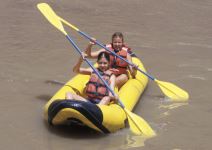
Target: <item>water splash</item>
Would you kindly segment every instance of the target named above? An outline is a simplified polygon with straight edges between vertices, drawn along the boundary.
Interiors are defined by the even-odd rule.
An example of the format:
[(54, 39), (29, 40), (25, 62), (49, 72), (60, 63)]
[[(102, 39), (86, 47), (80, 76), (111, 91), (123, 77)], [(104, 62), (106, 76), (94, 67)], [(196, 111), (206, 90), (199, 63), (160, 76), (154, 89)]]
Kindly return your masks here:
[(124, 130), (123, 128), (121, 132), (116, 132), (110, 135), (112, 136), (108, 137), (111, 139), (113, 139), (113, 138), (117, 140), (117, 137), (119, 142), (115, 143), (114, 144), (114, 140), (111, 140), (110, 146), (106, 148), (109, 150), (126, 149), (135, 148), (139, 148), (145, 146), (145, 141), (150, 138), (145, 136), (139, 135), (135, 135), (130, 132), (129, 129), (125, 128)]
[(173, 109), (186, 105), (188, 105), (188, 103), (173, 103), (175, 104), (164, 105), (160, 105), (159, 108), (161, 109), (162, 108), (170, 110)]
[(171, 103), (171, 104), (166, 102), (165, 104), (163, 103), (158, 106), (159, 109), (162, 109), (162, 111), (159, 116), (159, 118), (163, 118), (169, 116), (170, 116), (170, 110), (172, 110), (178, 108), (182, 106), (188, 105), (188, 102), (184, 103), (186, 102), (180, 103)]
[(130, 134), (126, 136), (126, 142), (125, 140), (126, 144), (121, 146), (120, 148), (122, 149), (126, 149), (133, 148), (143, 147), (144, 145), (145, 140), (147, 140), (147, 138), (143, 136), (130, 135)]

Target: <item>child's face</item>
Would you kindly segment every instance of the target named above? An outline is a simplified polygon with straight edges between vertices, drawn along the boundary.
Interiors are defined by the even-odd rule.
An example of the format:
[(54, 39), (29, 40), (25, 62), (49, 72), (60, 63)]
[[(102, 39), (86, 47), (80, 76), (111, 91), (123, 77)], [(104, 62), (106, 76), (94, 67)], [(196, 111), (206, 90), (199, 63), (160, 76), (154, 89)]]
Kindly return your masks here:
[(98, 63), (98, 68), (102, 71), (106, 71), (109, 67), (109, 63), (106, 58), (102, 57), (97, 63)]
[(123, 45), (123, 39), (119, 37), (115, 37), (115, 39), (114, 37), (112, 41), (113, 47), (116, 51), (117, 50), (121, 50)]

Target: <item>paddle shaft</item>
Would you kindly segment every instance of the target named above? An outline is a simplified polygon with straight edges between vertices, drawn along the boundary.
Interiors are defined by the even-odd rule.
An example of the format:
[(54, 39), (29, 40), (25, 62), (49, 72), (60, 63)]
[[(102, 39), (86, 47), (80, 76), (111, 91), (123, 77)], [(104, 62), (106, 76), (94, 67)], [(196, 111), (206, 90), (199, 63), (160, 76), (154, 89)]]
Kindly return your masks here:
[[(92, 69), (97, 75), (105, 85), (110, 92), (111, 92), (114, 97), (115, 95), (115, 94), (113, 90), (112, 90), (108, 84), (102, 77), (99, 73), (93, 66), (86, 57), (85, 59), (84, 57), (84, 59), (86, 62)], [(66, 35), (66, 37), (69, 41), (71, 43), (81, 56), (82, 56), (82, 51), (80, 49), (75, 43), (72, 38), (68, 35)], [(120, 104), (123, 109), (124, 107), (123, 103), (119, 100), (118, 101)]]

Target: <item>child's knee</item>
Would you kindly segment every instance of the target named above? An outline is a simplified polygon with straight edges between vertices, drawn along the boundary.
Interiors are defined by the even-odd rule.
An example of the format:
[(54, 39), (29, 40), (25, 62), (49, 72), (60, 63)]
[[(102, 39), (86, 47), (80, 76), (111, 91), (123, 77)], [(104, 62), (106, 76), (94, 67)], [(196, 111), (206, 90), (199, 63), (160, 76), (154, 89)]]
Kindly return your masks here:
[(67, 92), (65, 96), (66, 99), (73, 99), (73, 97), (72, 93), (68, 92)]

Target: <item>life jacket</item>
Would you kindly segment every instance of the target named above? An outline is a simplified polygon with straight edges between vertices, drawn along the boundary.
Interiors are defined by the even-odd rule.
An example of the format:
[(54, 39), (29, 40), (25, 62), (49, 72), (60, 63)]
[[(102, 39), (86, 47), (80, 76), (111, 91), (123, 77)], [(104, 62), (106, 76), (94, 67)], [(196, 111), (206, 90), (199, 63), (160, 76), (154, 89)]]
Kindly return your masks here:
[[(111, 53), (109, 53), (110, 55), (110, 68), (112, 68), (111, 71), (117, 76), (121, 74), (127, 74), (127, 71), (128, 63), (122, 60), (116, 56)], [(120, 51), (113, 50), (115, 49), (113, 48), (112, 44), (107, 44), (106, 47), (110, 50), (114, 52), (118, 55), (125, 59), (127, 59), (127, 53), (130, 52), (130, 48), (129, 48), (124, 45)], [(115, 69), (117, 70), (112, 70)]]
[[(91, 75), (89, 80), (87, 84), (86, 83), (86, 87), (85, 92), (88, 98), (88, 99), (92, 101), (92, 99), (96, 101), (98, 98), (99, 102), (104, 96), (108, 96), (109, 95), (109, 91), (106, 86), (101, 80), (98, 76), (98, 75), (93, 72)], [(102, 72), (98, 70), (103, 79), (108, 83), (109, 86), (110, 84), (110, 78), (112, 74), (112, 72), (110, 71)]]

